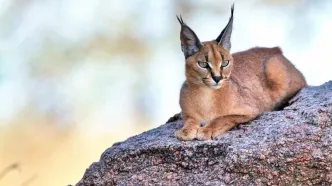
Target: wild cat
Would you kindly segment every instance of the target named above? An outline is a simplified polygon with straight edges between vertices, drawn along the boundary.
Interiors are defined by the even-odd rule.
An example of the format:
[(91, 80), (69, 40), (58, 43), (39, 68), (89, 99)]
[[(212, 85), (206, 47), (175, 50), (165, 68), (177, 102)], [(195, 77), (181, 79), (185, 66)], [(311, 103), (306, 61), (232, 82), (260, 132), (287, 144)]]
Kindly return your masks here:
[[(305, 78), (283, 54), (280, 48), (254, 48), (241, 52), (230, 54), (233, 22), (234, 4), (231, 9), (231, 16), (228, 23), (217, 38), (211, 41), (201, 42), (193, 30), (183, 21), (181, 16), (177, 18), (181, 25), (180, 39), (182, 48), (185, 58), (185, 73), (186, 79), (181, 89), (180, 98), (181, 113), (184, 121), (183, 127), (174, 133), (179, 140), (208, 140), (224, 133), (239, 124), (253, 120), (263, 112), (277, 109), (284, 104), (298, 92), (302, 88), (306, 86)], [(205, 124), (203, 127), (200, 126), (201, 122)]]

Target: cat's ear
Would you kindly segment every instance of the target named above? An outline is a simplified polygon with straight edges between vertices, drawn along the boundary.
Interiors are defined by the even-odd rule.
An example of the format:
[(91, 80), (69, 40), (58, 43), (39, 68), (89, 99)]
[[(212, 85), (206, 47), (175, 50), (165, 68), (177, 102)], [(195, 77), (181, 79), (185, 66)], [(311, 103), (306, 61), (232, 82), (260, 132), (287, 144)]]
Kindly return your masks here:
[(203, 46), (200, 41), (199, 39), (193, 30), (185, 24), (181, 16), (179, 18), (177, 15), (177, 18), (181, 25), (180, 37), (182, 50), (184, 54), (185, 58), (187, 58), (198, 52), (201, 47)]
[(231, 16), (228, 23), (217, 38), (216, 41), (218, 44), (220, 46), (227, 50), (229, 52), (230, 52), (231, 46), (231, 37), (233, 25), (233, 19), (234, 5), (233, 3), (231, 10)]

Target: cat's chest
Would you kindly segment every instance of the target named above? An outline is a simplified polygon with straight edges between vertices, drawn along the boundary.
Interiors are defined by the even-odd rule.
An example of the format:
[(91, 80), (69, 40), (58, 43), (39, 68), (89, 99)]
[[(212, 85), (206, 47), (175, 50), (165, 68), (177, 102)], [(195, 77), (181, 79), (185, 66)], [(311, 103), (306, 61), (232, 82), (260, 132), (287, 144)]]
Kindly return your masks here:
[(217, 117), (228, 114), (227, 113), (227, 109), (230, 105), (228, 101), (224, 96), (211, 91), (212, 92), (202, 92), (197, 101), (197, 107), (195, 108), (199, 115), (200, 115), (202, 122), (207, 121), (209, 121)]
[(220, 116), (223, 116), (231, 114), (236, 100), (229, 90), (225, 87), (221, 89), (214, 90), (207, 87), (198, 87), (194, 88), (190, 87), (185, 87), (181, 90), (180, 99), (180, 105), (184, 114), (189, 116), (201, 122), (206, 122), (214, 119)]

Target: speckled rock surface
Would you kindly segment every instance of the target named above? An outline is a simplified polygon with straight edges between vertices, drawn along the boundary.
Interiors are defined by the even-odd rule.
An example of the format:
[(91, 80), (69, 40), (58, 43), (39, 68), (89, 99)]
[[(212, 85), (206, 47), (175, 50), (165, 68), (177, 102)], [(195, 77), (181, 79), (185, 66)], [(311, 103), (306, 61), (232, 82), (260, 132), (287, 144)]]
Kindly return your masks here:
[(265, 113), (255, 120), (232, 130), (217, 139), (208, 141), (192, 141), (186, 142), (178, 141), (174, 136), (174, 131), (182, 126), (182, 121), (165, 124), (159, 127), (130, 138), (123, 142), (117, 143), (103, 153), (99, 162), (93, 163), (86, 171), (82, 179), (77, 185), (203, 185), (332, 185), (332, 81), (320, 86), (305, 88), (294, 98), (290, 101), (290, 105), (281, 111)]

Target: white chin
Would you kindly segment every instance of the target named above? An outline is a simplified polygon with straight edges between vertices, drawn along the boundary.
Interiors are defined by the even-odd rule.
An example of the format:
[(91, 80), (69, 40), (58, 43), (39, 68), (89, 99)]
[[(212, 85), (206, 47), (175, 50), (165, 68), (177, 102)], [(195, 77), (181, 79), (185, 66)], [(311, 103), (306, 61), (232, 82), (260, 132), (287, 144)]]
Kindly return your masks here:
[(217, 89), (221, 88), (221, 85), (220, 84), (211, 86), (209, 86), (213, 89)]

